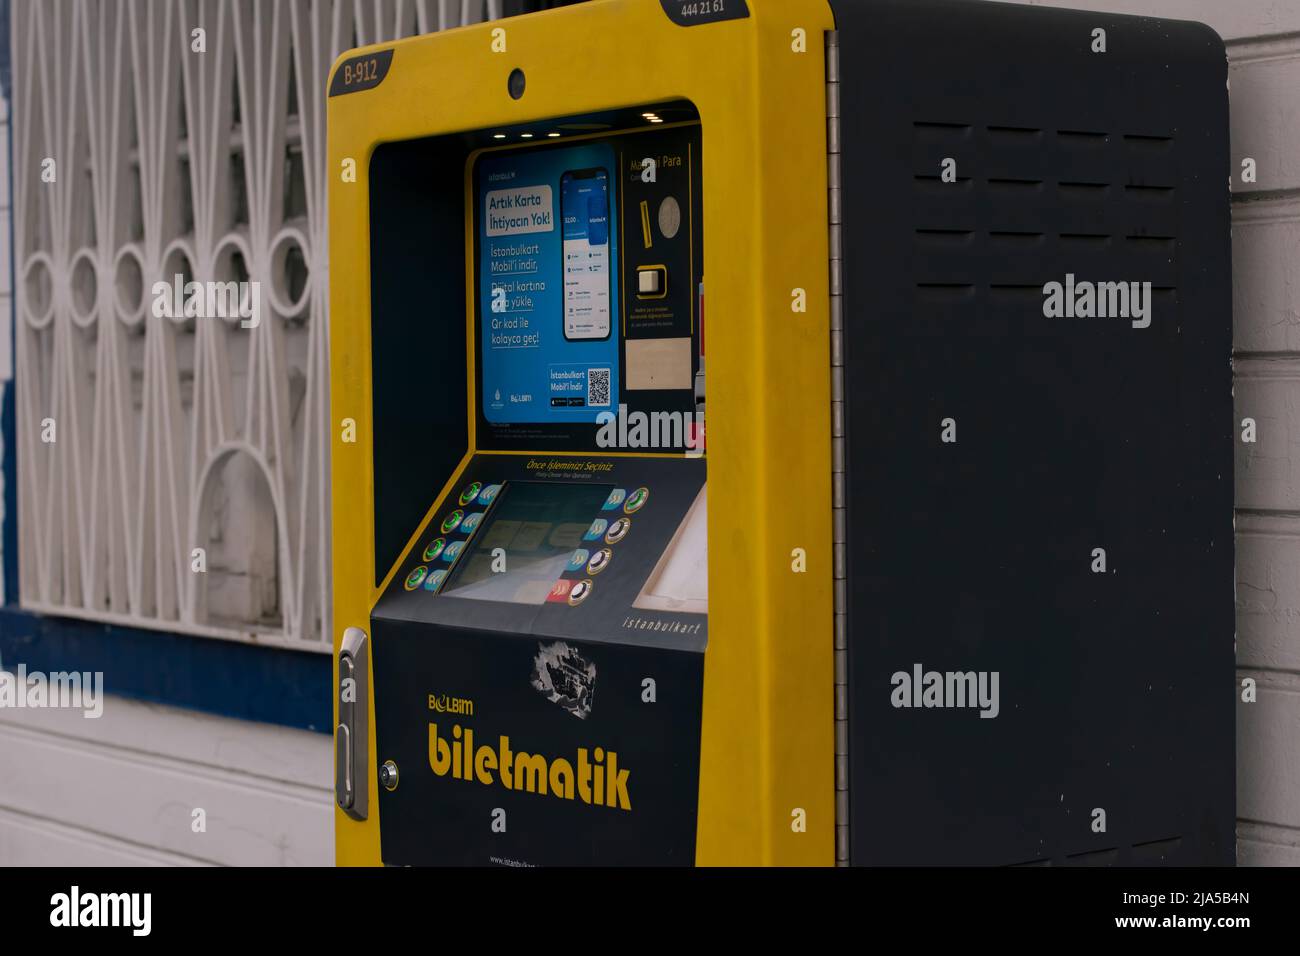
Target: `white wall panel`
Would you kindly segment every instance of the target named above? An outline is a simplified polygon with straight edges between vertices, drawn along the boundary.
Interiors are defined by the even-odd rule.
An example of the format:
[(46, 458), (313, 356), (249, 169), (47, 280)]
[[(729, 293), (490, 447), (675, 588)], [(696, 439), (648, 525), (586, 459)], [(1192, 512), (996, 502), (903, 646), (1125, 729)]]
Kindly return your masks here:
[[(4, 784), (0, 789), (0, 865), (44, 863), (116, 864), (332, 865), (333, 857), (332, 748), (328, 735), (257, 724), (109, 697), (101, 719), (86, 719), (76, 710), (0, 709), (0, 767), (4, 767)], [(195, 807), (206, 811), (206, 832), (193, 831)]]
[(1254, 669), (1300, 671), (1300, 517), (1288, 515), (1254, 514), (1237, 517), (1237, 657), (1239, 666)]
[(135, 845), (80, 829), (0, 809), (0, 866), (66, 866), (70, 867), (131, 866), (187, 866), (200, 865), (190, 859)]
[(1300, 192), (1275, 200), (1254, 200), (1239, 203), (1234, 207), (1233, 230), (1234, 274), (1234, 346), (1238, 353), (1300, 353), (1300, 269), (1295, 268), (1300, 259)]
[(1300, 866), (1300, 836), (1293, 830), (1241, 822), (1238, 827), (1238, 850), (1237, 857), (1239, 866), (1280, 866), (1295, 867)]
[[(1284, 357), (1237, 359), (1234, 392), (1237, 425), (1236, 460), (1236, 501), (1238, 509), (1259, 510), (1300, 511), (1300, 363)], [(1256, 442), (1243, 442), (1241, 421), (1251, 418), (1256, 426)]]
[[(1233, 189), (1236, 194), (1269, 193), (1300, 188), (1300, 95), (1295, 94), (1300, 87), (1300, 35), (1279, 38), (1267, 38), (1231, 44), (1229, 48), (1230, 70), (1232, 153), (1235, 175)], [(1240, 173), (1242, 160), (1247, 156), (1256, 160), (1257, 182), (1243, 183)]]
[(1241, 706), (1238, 711), (1238, 816), (1240, 820), (1269, 824), (1300, 833), (1300, 678), (1296, 674), (1243, 670), (1239, 676), (1255, 678), (1258, 685), (1258, 703)]

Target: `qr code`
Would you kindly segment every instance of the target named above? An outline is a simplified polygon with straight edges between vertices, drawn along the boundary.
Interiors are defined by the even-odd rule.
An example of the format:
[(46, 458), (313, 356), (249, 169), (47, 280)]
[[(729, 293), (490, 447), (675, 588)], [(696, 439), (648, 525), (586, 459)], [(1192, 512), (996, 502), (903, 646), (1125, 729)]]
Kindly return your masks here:
[(610, 368), (592, 368), (588, 370), (587, 383), (587, 406), (592, 407), (608, 407), (610, 403)]

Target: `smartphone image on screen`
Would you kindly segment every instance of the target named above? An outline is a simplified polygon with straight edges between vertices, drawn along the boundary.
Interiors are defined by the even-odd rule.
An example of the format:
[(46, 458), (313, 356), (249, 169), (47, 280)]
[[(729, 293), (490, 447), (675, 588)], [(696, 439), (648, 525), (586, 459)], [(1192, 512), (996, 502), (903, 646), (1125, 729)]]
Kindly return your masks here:
[(564, 302), (564, 337), (569, 340), (598, 340), (607, 338), (611, 332), (610, 233), (609, 210), (609, 175), (605, 168), (566, 171), (561, 178), (561, 205)]

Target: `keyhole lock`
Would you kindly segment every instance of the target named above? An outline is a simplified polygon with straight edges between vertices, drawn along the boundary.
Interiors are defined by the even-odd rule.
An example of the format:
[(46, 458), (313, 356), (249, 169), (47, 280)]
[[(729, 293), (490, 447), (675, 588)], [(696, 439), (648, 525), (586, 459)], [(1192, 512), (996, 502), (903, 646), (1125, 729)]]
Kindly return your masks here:
[(397, 789), (399, 777), (398, 768), (394, 761), (389, 760), (384, 762), (379, 771), (379, 780), (382, 786), (390, 792)]

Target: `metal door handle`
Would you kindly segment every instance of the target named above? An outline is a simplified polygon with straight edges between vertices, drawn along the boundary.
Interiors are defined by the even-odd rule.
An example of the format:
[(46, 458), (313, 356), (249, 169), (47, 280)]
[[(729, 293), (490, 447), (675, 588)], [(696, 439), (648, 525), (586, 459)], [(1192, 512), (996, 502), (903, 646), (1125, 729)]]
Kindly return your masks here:
[(336, 759), (336, 801), (339, 807), (355, 820), (367, 819), (368, 785), (368, 675), (367, 634), (359, 628), (349, 626), (344, 633), (338, 661), (338, 709), (339, 719), (335, 735)]

